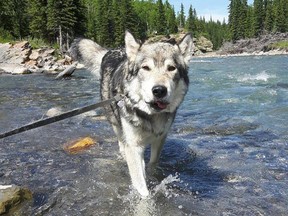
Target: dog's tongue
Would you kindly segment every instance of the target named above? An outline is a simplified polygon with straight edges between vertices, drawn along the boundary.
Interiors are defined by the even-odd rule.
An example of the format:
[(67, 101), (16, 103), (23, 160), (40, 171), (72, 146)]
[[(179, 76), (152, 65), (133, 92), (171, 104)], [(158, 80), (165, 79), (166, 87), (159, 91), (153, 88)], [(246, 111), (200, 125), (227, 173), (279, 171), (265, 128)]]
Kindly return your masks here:
[(160, 101), (156, 101), (156, 105), (159, 107), (157, 108), (164, 109), (167, 107), (167, 104)]

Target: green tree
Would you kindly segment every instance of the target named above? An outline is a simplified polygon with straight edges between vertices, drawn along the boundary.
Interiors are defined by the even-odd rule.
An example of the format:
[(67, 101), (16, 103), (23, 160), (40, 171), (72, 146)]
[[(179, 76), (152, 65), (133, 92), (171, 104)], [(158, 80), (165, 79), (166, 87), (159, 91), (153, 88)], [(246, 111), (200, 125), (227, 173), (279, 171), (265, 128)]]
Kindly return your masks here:
[(86, 0), (85, 3), (86, 13), (87, 11), (86, 18), (86, 27), (85, 36), (94, 40), (95, 42), (96, 40), (97, 36), (97, 5), (95, 1), (96, 0)]
[(165, 14), (164, 7), (162, 0), (157, 0), (157, 13), (156, 24), (156, 28), (157, 34), (164, 34), (168, 33), (166, 31), (166, 18)]
[(272, 32), (274, 26), (274, 22), (273, 5), (273, 1), (271, 0), (266, 0), (264, 1), (265, 9), (265, 16), (264, 27), (266, 31), (271, 32)]
[(4, 40), (4, 42), (7, 38), (8, 40), (12, 38), (12, 34), (13, 30), (11, 23), (12, 23), (12, 14), (10, 9), (11, 7), (11, 5), (9, 1), (0, 1), (0, 39)]
[(28, 12), (30, 19), (29, 25), (30, 33), (32, 36), (40, 39), (41, 37), (42, 39), (46, 38), (47, 28), (46, 30), (47, 22), (46, 10), (47, 6), (47, 0), (30, 0), (28, 4)]
[(287, 11), (288, 13), (287, 4), (287, 0), (274, 0), (275, 16), (275, 31), (278, 32), (284, 32), (288, 31), (288, 29), (287, 24), (288, 26), (287, 19)]
[[(1, 23), (4, 22), (2, 23), (4, 24), (0, 24), (1, 27), (3, 25), (6, 30), (10, 32), (13, 37), (17, 39), (21, 39), (29, 34), (29, 27), (27, 9), (27, 0), (8, 0), (4, 1), (0, 1), (2, 2), (0, 8), (1, 6), (4, 10), (0, 12), (1, 14)], [(3, 21), (2, 20), (3, 17)]]
[(263, 31), (264, 27), (264, 7), (263, 0), (254, 0), (254, 34), (256, 37), (260, 35)]
[[(54, 0), (47, 0), (47, 28), (49, 40), (52, 43), (56, 41), (58, 41), (60, 48), (61, 52), (65, 51), (65, 47), (67, 49), (71, 38), (74, 37), (76, 27), (77, 28), (81, 28), (80, 26), (76, 26), (79, 17), (77, 17), (77, 10), (78, 10), (75, 4), (75, 1), (71, 0), (62, 1)], [(66, 41), (66, 47), (64, 41)]]
[(185, 26), (185, 17), (184, 6), (181, 2), (181, 7), (180, 12), (178, 16), (178, 23), (180, 24), (178, 24), (180, 28), (184, 28)]
[(178, 29), (177, 22), (174, 9), (170, 4), (168, 1), (169, 0), (166, 0), (165, 5), (164, 4), (165, 11), (166, 23), (167, 27), (166, 27), (168, 32), (166, 33), (170, 34), (173, 33), (177, 33)]
[(75, 17), (76, 17), (76, 21), (73, 27), (73, 29), (72, 31), (75, 36), (84, 36), (86, 32), (87, 28), (87, 16), (88, 8), (86, 7), (85, 0), (73, 0), (73, 3), (75, 7), (73, 12)]
[(249, 22), (248, 13), (248, 9), (247, 0), (230, 0), (230, 3), (228, 8), (229, 10), (229, 25), (230, 37), (232, 41), (235, 41), (246, 37), (249, 33), (247, 30), (250, 20)]
[(199, 32), (198, 33), (197, 22), (197, 14), (195, 9), (193, 9), (192, 5), (190, 5), (188, 13), (188, 16), (186, 20), (186, 29), (190, 32), (194, 32), (194, 34), (198, 34)]
[(112, 23), (113, 17), (110, 16), (111, 9), (112, 7), (111, 0), (97, 0), (97, 13), (96, 18), (97, 22), (96, 26), (97, 32), (97, 36), (96, 41), (100, 44), (104, 46), (111, 46), (111, 44), (114, 38), (113, 31), (113, 29), (111, 29), (111, 25)]

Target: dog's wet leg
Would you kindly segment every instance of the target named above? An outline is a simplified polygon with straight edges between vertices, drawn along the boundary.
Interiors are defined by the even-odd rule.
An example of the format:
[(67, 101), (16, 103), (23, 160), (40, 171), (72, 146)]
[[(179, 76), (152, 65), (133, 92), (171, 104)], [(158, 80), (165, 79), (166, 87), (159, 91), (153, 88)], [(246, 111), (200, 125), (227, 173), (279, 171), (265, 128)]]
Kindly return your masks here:
[(154, 166), (158, 163), (161, 151), (165, 141), (166, 137), (166, 136), (159, 138), (157, 141), (151, 144), (151, 152), (150, 157), (149, 166), (153, 167)]
[(134, 186), (141, 195), (145, 197), (149, 195), (149, 192), (146, 184), (145, 175), (145, 171), (144, 152), (145, 148), (141, 146), (132, 146), (129, 145), (125, 146), (125, 151), (126, 159), (128, 166), (133, 186)]
[(121, 155), (126, 161), (125, 150), (125, 145), (123, 141), (122, 134), (122, 129), (120, 128), (116, 125), (112, 125), (114, 131), (118, 139), (119, 150), (121, 154)]

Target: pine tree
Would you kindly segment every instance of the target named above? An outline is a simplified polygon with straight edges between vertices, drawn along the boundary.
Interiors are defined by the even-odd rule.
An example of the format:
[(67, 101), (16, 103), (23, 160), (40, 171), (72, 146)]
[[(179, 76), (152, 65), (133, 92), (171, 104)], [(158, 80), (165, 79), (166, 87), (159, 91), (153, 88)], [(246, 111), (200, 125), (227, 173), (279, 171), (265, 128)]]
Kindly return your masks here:
[(182, 3), (181, 2), (181, 7), (180, 12), (178, 16), (179, 27), (182, 28), (186, 27), (185, 26), (185, 16), (184, 7)]
[(166, 19), (165, 15), (164, 6), (162, 0), (157, 0), (157, 17), (156, 28), (157, 34), (164, 34), (168, 33), (166, 31)]
[(0, 37), (4, 37), (3, 38), (7, 37), (11, 38), (12, 37), (13, 27), (11, 24), (13, 19), (13, 15), (11, 9), (13, 6), (12, 2), (10, 1), (0, 1)]
[(264, 13), (263, 6), (264, 8), (263, 1), (264, 0), (254, 0), (254, 36), (258, 37), (263, 31), (264, 27)]
[[(58, 41), (60, 49), (60, 52), (64, 52), (65, 48), (64, 42), (65, 38), (68, 45), (69, 43), (69, 39), (70, 35), (74, 35), (75, 25), (77, 22), (76, 11), (77, 9), (74, 4), (73, 0), (60, 1), (56, 0), (48, 0), (47, 3), (47, 28), (50, 42), (54, 42), (56, 40)], [(68, 48), (67, 46), (66, 49)]]
[(111, 22), (112, 17), (109, 17), (109, 10), (111, 10), (111, 1), (109, 0), (97, 0), (97, 13), (96, 18), (97, 22), (96, 27), (97, 31), (97, 35), (96, 42), (97, 42), (103, 46), (110, 46), (111, 44), (109, 28), (109, 25)]
[[(6, 28), (6, 29), (10, 31), (14, 38), (18, 39), (22, 40), (21, 39), (29, 34), (29, 27), (27, 9), (27, 0), (7, 0), (2, 3), (1, 2), (3, 9), (6, 11), (1, 11), (0, 13), (3, 13), (4, 21), (3, 25), (4, 24)], [(1, 21), (2, 23), (2, 18)]]
[(254, 35), (254, 10), (252, 6), (248, 6), (247, 14), (247, 18), (246, 33), (246, 37), (249, 38), (253, 37)]
[(87, 12), (86, 17), (86, 31), (85, 36), (92, 39), (92, 40), (96, 41), (97, 35), (97, 21), (96, 17), (97, 13), (97, 5), (95, 1), (96, 0), (86, 0), (85, 3), (85, 7)]
[(86, 32), (87, 26), (87, 16), (88, 9), (87, 9), (85, 4), (85, 0), (73, 0), (73, 4), (75, 5), (75, 12), (74, 12), (76, 19), (76, 21), (73, 27), (73, 34), (78, 37), (80, 36), (84, 36)]
[(275, 6), (275, 31), (278, 32), (284, 32), (288, 30), (287, 27), (288, 23), (287, 22), (287, 14), (285, 14), (285, 13), (287, 9), (287, 0), (274, 0)]
[(47, 28), (46, 30), (47, 22), (46, 10), (47, 6), (47, 0), (30, 0), (28, 4), (28, 13), (30, 17), (29, 28), (30, 30), (30, 34), (34, 37), (44, 39), (46, 38)]
[(170, 4), (168, 1), (169, 0), (166, 0), (164, 7), (165, 7), (165, 11), (166, 23), (168, 32), (166, 33), (170, 34), (173, 33), (177, 33), (178, 30), (176, 18), (174, 9)]
[(190, 5), (188, 13), (188, 16), (186, 20), (186, 29), (190, 32), (192, 32), (194, 29), (194, 18), (195, 20), (194, 15), (192, 5)]
[(273, 7), (272, 3), (273, 4), (272, 0), (266, 0), (264, 1), (265, 9), (265, 16), (264, 27), (266, 31), (270, 32), (273, 30), (274, 16), (273, 11)]
[(239, 11), (240, 10), (236, 9), (240, 7), (240, 1), (238, 0), (230, 0), (230, 3), (228, 7), (229, 13), (229, 23), (230, 37), (233, 42), (240, 39), (239, 31), (238, 26), (239, 28)]

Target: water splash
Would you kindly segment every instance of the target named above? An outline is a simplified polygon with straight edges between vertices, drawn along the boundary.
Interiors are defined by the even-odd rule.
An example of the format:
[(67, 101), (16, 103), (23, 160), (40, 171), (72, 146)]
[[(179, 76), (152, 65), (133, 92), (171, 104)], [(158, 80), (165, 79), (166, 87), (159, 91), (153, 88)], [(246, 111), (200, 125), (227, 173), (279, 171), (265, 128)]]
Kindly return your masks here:
[(159, 193), (161, 193), (165, 195), (165, 197), (170, 198), (173, 196), (179, 196), (173, 190), (173, 188), (169, 188), (169, 185), (175, 182), (180, 182), (179, 174), (177, 172), (174, 177), (171, 173), (168, 177), (167, 177), (163, 179), (160, 183), (161, 184), (156, 185), (153, 189), (152, 196), (154, 196)]
[(266, 82), (269, 80), (267, 79), (276, 78), (276, 76), (275, 75), (271, 75), (267, 74), (267, 72), (266, 71), (262, 71), (261, 73), (255, 75), (247, 74), (243, 76), (245, 77), (239, 77), (237, 81), (239, 82), (256, 81), (262, 81)]

